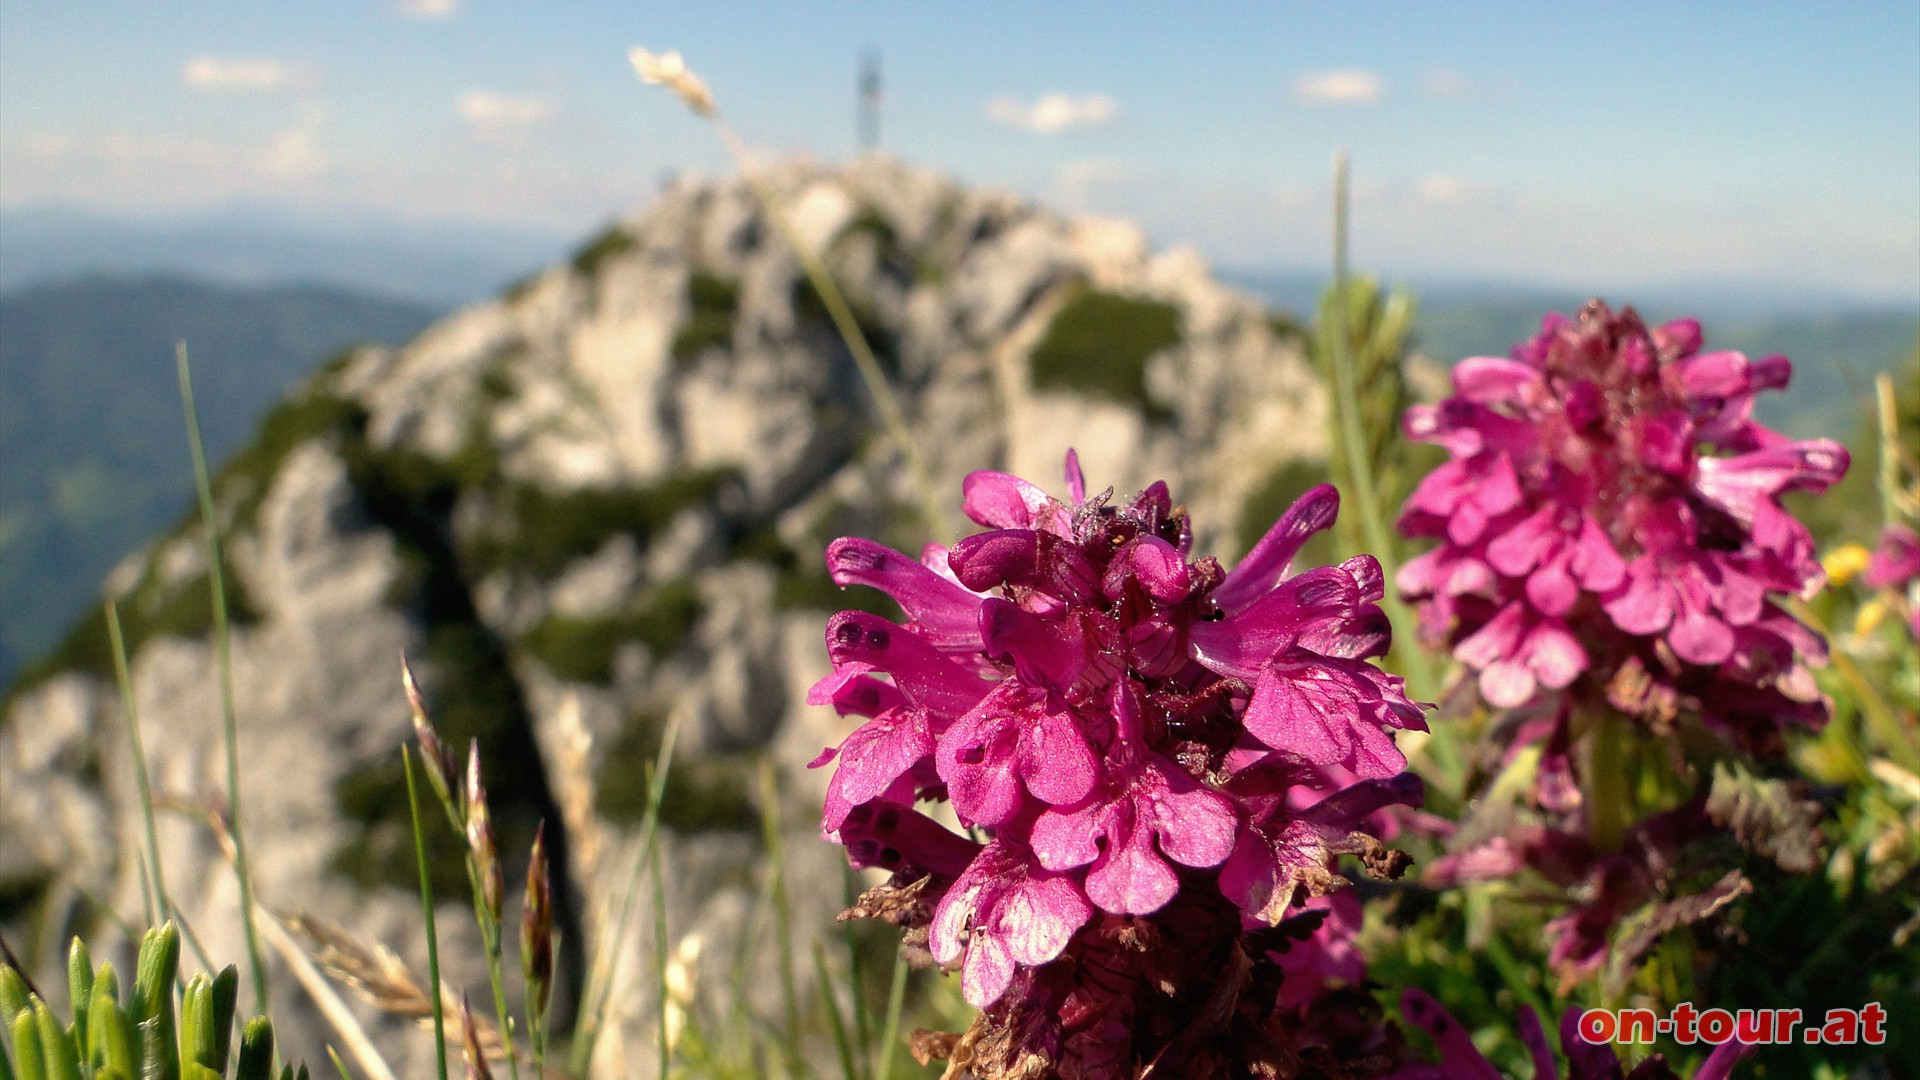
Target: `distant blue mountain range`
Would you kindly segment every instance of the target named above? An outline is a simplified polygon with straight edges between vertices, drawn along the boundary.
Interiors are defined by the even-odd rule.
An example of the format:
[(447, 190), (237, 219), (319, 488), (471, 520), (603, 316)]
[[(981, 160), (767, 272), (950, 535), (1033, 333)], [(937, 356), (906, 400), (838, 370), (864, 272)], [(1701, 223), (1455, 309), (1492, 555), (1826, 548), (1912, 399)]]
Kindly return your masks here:
[(466, 224), (420, 224), (371, 215), (339, 220), (300, 215), (278, 208), (242, 206), (165, 218), (125, 218), (55, 206), (0, 209), (0, 292), (36, 283), (102, 273), (119, 275), (170, 274), (238, 286), (297, 283), (334, 285), (359, 292), (447, 308), (489, 297), (518, 278), (561, 259), (577, 243), (578, 237)]
[[(1613, 306), (1631, 304), (1653, 323), (1688, 315), (1701, 320), (1709, 348), (1738, 350), (1756, 356), (1783, 354), (1794, 362), (1794, 379), (1785, 393), (1762, 395), (1757, 409), (1763, 420), (1797, 437), (1851, 437), (1871, 396), (1874, 377), (1886, 371), (1911, 379), (1908, 362), (1920, 344), (1920, 298), (1905, 304), (1820, 292), (1798, 292), (1782, 287), (1703, 283), (1652, 288), (1643, 295), (1602, 295)], [(1474, 355), (1505, 355), (1513, 345), (1536, 332), (1545, 313), (1573, 314), (1589, 297), (1565, 290), (1496, 283), (1408, 283), (1421, 302), (1415, 345), (1424, 354), (1446, 363)], [(1324, 274), (1227, 270), (1220, 276), (1284, 311), (1311, 318), (1325, 284)]]

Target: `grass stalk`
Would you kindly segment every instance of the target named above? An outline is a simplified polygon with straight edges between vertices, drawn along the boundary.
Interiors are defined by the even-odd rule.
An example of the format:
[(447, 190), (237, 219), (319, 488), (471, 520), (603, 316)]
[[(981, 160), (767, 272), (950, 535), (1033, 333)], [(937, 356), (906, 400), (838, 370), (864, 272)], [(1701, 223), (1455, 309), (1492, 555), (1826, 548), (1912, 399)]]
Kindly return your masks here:
[(439, 1080), (448, 1080), (448, 1069), (444, 1014), (440, 990), (441, 980), (431, 879), (411, 751), (403, 746), (403, 762), (409, 799), (409, 806), (420, 885), (423, 925), (426, 933), (428, 970), (437, 1065)]
[(604, 1026), (620, 955), (632, 918), (632, 909), (638, 897), (641, 875), (649, 863), (651, 850), (657, 841), (659, 810), (670, 773), (681, 715), (676, 712), (669, 719), (659, 751), (651, 769), (634, 865), (623, 894), (611, 936), (596, 949), (596, 955), (584, 997), (592, 1003), (581, 1024), (582, 1034), (575, 1039), (569, 1055), (569, 1072), (576, 1076), (585, 1075), (592, 1058), (594, 1046)]
[[(860, 1080), (846, 1022), (832, 992), (824, 949), (816, 940), (812, 954), (816, 978), (826, 1010), (831, 1034), (834, 1041), (844, 1080)], [(855, 981), (851, 986), (855, 999), (859, 996), (860, 988)]]
[(909, 968), (903, 956), (897, 956), (894, 964), (879, 1047), (880, 1057), (874, 1080), (890, 1080), (899, 1034)]
[(745, 143), (725, 119), (704, 83), (684, 66), (677, 54), (671, 54), (671, 65), (656, 63), (668, 58), (655, 58), (640, 49), (629, 55), (643, 81), (664, 85), (698, 116), (710, 122), (776, 228), (790, 245), (848, 348), (864, 383), (875, 401), (885, 428), (900, 450), (919, 495), (921, 511), (931, 538), (945, 542), (950, 536), (945, 527), (945, 510), (933, 487), (921, 453), (907, 426), (904, 413), (849, 305), (816, 251), (796, 232), (777, 195), (761, 179)]
[[(855, 1045), (864, 1049), (871, 1046), (872, 1035), (866, 989), (866, 971), (861, 955), (854, 920), (840, 923), (842, 942), (847, 955), (849, 982), (851, 987), (852, 1037)], [(851, 865), (842, 867), (843, 895), (843, 908), (852, 908), (856, 900), (857, 886)], [(863, 1057), (859, 1076), (871, 1077), (871, 1063)]]
[(1616, 716), (1604, 715), (1596, 717), (1592, 729), (1588, 773), (1588, 797), (1592, 800), (1591, 823), (1591, 840), (1598, 851), (1609, 853), (1619, 850), (1631, 819), (1631, 794), (1626, 775), (1628, 744), (1631, 736), (1627, 722)]
[(671, 1005), (667, 973), (669, 944), (664, 874), (658, 841), (648, 846), (648, 855), (655, 972), (658, 1009), (657, 1024), (658, 1077), (662, 1080), (668, 1078), (673, 1052), (673, 1040), (669, 1038), (669, 1011)]
[[(1357, 505), (1362, 533), (1371, 552), (1380, 561), (1387, 584), (1381, 605), (1394, 628), (1393, 659), (1416, 699), (1431, 699), (1438, 691), (1437, 675), (1424, 651), (1415, 644), (1416, 625), (1411, 611), (1401, 599), (1393, 583), (1397, 566), (1395, 538), (1386, 525), (1385, 511), (1373, 472), (1359, 406), (1349, 309), (1349, 236), (1350, 204), (1348, 155), (1343, 151), (1335, 156), (1333, 183), (1333, 278), (1334, 324), (1328, 361), (1333, 375), (1337, 433), (1353, 488), (1347, 501)], [(1447, 780), (1449, 790), (1457, 791), (1462, 768), (1450, 739), (1437, 733), (1427, 738), (1423, 748), (1438, 773)]]
[(253, 982), (256, 1014), (268, 1012), (268, 987), (265, 961), (255, 920), (249, 869), (244, 837), (231, 657), (231, 630), (228, 617), (219, 528), (193, 393), (187, 348), (183, 339), (176, 344), (176, 366), (199, 504), (206, 539), (215, 649), (219, 672), (227, 778), (229, 827), (235, 850), (234, 862), (240, 896), (240, 905)]
[(797, 1055), (801, 1024), (792, 948), (793, 925), (790, 900), (786, 885), (783, 837), (778, 814), (778, 791), (770, 762), (762, 760), (758, 773), (761, 801), (762, 833), (768, 856), (768, 865), (773, 884), (772, 889), (775, 937), (779, 944), (778, 969), (782, 995), (785, 1047), (791, 1070), (798, 1072)]
[(1900, 467), (1901, 448), (1899, 442), (1897, 403), (1892, 375), (1883, 372), (1875, 380), (1875, 414), (1879, 433), (1877, 485), (1880, 497), (1883, 527), (1902, 522), (1899, 504), (1901, 488)]
[(134, 690), (130, 677), (123, 635), (115, 603), (109, 599), (105, 604), (105, 616), (114, 664), (131, 746), (137, 794), (141, 809), (152, 887), (146, 898), (148, 927), (157, 926), (169, 907), (162, 872), (154, 809)]
[(765, 208), (767, 214), (795, 254), (853, 358), (860, 375), (876, 405), (884, 427), (901, 452), (920, 500), (920, 511), (930, 536), (944, 543), (950, 539), (944, 505), (934, 487), (922, 453), (907, 424), (903, 409), (841, 290), (817, 252), (797, 233), (777, 194), (760, 179), (743, 141), (716, 111), (712, 119), (728, 151)]

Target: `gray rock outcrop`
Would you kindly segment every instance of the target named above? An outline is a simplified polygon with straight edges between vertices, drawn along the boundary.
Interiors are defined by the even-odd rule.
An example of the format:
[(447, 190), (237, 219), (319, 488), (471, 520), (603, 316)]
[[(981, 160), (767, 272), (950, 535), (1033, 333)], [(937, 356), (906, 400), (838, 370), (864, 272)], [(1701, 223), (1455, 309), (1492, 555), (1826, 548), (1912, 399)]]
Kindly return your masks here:
[[(914, 487), (819, 302), (746, 183), (679, 183), (562, 264), (432, 327), (405, 348), (359, 350), (284, 403), (216, 482), (234, 601), (233, 667), (246, 835), (259, 899), (273, 910), (314, 912), (425, 967), (398, 752), (410, 732), (397, 661), (410, 656), (449, 744), (480, 740), (505, 852), (523, 858), (535, 818), (546, 817), (564, 862), (567, 994), (578, 994), (584, 959), (608, 948), (630, 883), (645, 771), (670, 723), (679, 735), (663, 816), (666, 910), (678, 961), (697, 992), (722, 993), (734, 980), (734, 952), (793, 947), (805, 994), (814, 941), (843, 903), (843, 860), (815, 829), (825, 778), (805, 765), (851, 725), (802, 699), (827, 666), (820, 637), (829, 610), (884, 599), (839, 594), (819, 567), (826, 540), (859, 532), (916, 552), (929, 538)], [(1071, 220), (878, 157), (837, 169), (788, 164), (766, 176), (801, 235), (822, 252), (883, 358), (955, 529), (961, 477), (977, 467), (1018, 472), (1057, 490), (1064, 451), (1076, 447), (1091, 484), (1128, 493), (1163, 477), (1194, 514), (1200, 550), (1236, 556), (1242, 509), (1281, 465), (1321, 453), (1321, 394), (1298, 348), (1254, 302), (1218, 284), (1191, 251), (1154, 252), (1138, 229), (1119, 221)], [(140, 921), (144, 846), (121, 704), (96, 618), (14, 690), (0, 719), (0, 883), (8, 936), (52, 971), (64, 933)], [(202, 813), (224, 792), (220, 710), (199, 528), (186, 526), (129, 559), (105, 586), (127, 625), (134, 692), (160, 814), (167, 889), (209, 954), (222, 963), (244, 958), (236, 886)], [(595, 1074), (647, 1075), (656, 1009), (646, 889), (613, 971), (616, 1036), (602, 1040)], [(449, 980), (487, 997), (451, 834), (435, 852)], [(274, 1006), (291, 1051), (318, 1062), (334, 1038), (277, 961)], [(355, 1004), (401, 1076), (428, 1075), (429, 1040)], [(770, 855), (761, 823), (773, 821), (793, 913), (793, 941), (776, 943), (762, 897)], [(777, 1015), (780, 981), (757, 973), (744, 982), (755, 1009)]]

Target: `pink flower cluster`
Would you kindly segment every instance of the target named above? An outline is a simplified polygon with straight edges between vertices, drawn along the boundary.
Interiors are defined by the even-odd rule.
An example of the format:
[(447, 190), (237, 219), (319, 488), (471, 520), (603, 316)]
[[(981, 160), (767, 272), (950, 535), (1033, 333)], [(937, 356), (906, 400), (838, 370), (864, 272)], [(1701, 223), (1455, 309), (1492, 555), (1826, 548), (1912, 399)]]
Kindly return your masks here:
[[(931, 906), (928, 945), (939, 963), (960, 968), (965, 999), (985, 1009), (1083, 940), (1091, 957), (1173, 903), (1211, 901), (1233, 929), (1278, 925), (1300, 899), (1333, 886), (1332, 855), (1378, 847), (1355, 830), (1381, 806), (1418, 802), (1420, 791), (1390, 733), (1426, 726), (1399, 680), (1369, 663), (1388, 649), (1381, 566), (1370, 556), (1293, 575), (1289, 566), (1304, 540), (1333, 521), (1338, 495), (1325, 485), (1302, 497), (1233, 571), (1191, 553), (1192, 529), (1161, 482), (1122, 504), (1108, 492), (1088, 499), (1076, 460), (1069, 454), (1067, 503), (1006, 473), (974, 472), (964, 483), (966, 514), (986, 530), (914, 559), (867, 540), (843, 537), (826, 551), (833, 580), (882, 589), (905, 609), (906, 625), (852, 610), (833, 616), (825, 635), (834, 670), (809, 696), (866, 722), (813, 764), (837, 760), (823, 815), (823, 835), (845, 846), (855, 866), (889, 868)], [(1292, 951), (1304, 967), (1341, 968), (1351, 957), (1298, 942)], [(954, 833), (914, 807), (943, 798), (976, 839)], [(1084, 1005), (1105, 990), (1062, 998), (1062, 1018)], [(1192, 938), (1194, 921), (1167, 933)]]
[(1861, 581), (1870, 588), (1894, 590), (1901, 595), (1908, 608), (1908, 628), (1915, 638), (1920, 638), (1920, 533), (1903, 524), (1889, 524), (1883, 532)]
[(1396, 584), (1421, 606), (1423, 633), (1477, 672), (1481, 695), (1495, 707), (1514, 707), (1587, 678), (1621, 710), (1660, 723), (1687, 707), (1748, 744), (1766, 744), (1784, 721), (1818, 726), (1828, 711), (1801, 659), (1824, 662), (1824, 643), (1773, 602), (1778, 595), (1808, 593), (1824, 581), (1808, 531), (1780, 506), (1784, 492), (1825, 490), (1845, 473), (1849, 455), (1832, 440), (1790, 440), (1753, 420), (1755, 395), (1787, 385), (1791, 366), (1783, 356), (1754, 361), (1737, 352), (1703, 352), (1699, 323), (1683, 319), (1649, 330), (1630, 307), (1618, 313), (1593, 300), (1573, 320), (1550, 314), (1539, 334), (1504, 358), (1465, 359), (1453, 369), (1453, 397), (1407, 412), (1405, 434), (1446, 448), (1451, 459), (1424, 479), (1402, 510), (1401, 532), (1440, 540), (1438, 547), (1403, 566)]

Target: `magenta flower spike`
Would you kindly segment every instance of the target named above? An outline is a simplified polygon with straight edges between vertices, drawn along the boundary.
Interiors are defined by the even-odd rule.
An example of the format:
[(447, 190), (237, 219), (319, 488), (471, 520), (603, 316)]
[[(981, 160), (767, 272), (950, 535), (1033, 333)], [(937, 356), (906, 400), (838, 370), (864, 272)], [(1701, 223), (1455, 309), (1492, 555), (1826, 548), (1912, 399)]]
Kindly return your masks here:
[[(1305, 1009), (1323, 988), (1359, 980), (1359, 960), (1346, 939), (1359, 922), (1355, 906), (1305, 905), (1341, 884), (1335, 857), (1358, 852), (1369, 870), (1395, 874), (1404, 863), (1366, 834), (1368, 819), (1387, 806), (1419, 804), (1422, 790), (1393, 741), (1393, 731), (1426, 727), (1400, 681), (1371, 664), (1389, 645), (1380, 565), (1369, 556), (1295, 575), (1291, 562), (1308, 537), (1333, 523), (1339, 498), (1329, 485), (1308, 492), (1233, 571), (1192, 552), (1192, 530), (1163, 483), (1121, 503), (1109, 491), (1089, 497), (1076, 458), (1068, 457), (1066, 502), (1013, 475), (976, 471), (963, 483), (965, 513), (984, 530), (914, 559), (860, 538), (835, 540), (826, 555), (835, 582), (878, 587), (900, 603), (904, 624), (849, 610), (832, 617), (825, 635), (833, 669), (808, 698), (863, 722), (813, 764), (834, 763), (821, 829), (855, 864), (894, 872), (854, 910), (894, 920), (941, 965), (959, 969), (965, 1000), (983, 1011), (966, 1053), (975, 1076), (996, 1076), (1035, 1055), (1078, 1076), (1123, 1076), (1163, 1051), (1166, 1036), (1193, 1022), (1259, 1031)], [(1230, 1011), (1211, 1005), (1223, 963), (1245, 963), (1246, 983)], [(942, 827), (917, 804), (945, 802), (972, 838)], [(1185, 1019), (1136, 1023), (1141, 1008)], [(1116, 1030), (1143, 1045), (1114, 1045)]]
[(1822, 491), (1840, 479), (1849, 464), (1846, 450), (1832, 440), (1790, 440), (1752, 419), (1754, 396), (1786, 385), (1791, 367), (1783, 356), (1754, 361), (1736, 352), (1702, 352), (1699, 324), (1683, 319), (1649, 330), (1630, 308), (1616, 313), (1594, 300), (1572, 320), (1549, 315), (1540, 333), (1505, 357), (1464, 359), (1453, 371), (1454, 396), (1407, 412), (1406, 435), (1445, 447), (1451, 459), (1424, 479), (1407, 502), (1398, 525), (1406, 536), (1437, 539), (1438, 547), (1402, 566), (1396, 584), (1420, 608), (1423, 636), (1447, 647), (1475, 674), (1482, 697), (1496, 708), (1515, 708), (1545, 695), (1576, 692), (1659, 724), (1690, 708), (1749, 748), (1771, 747), (1783, 722), (1817, 726), (1828, 712), (1804, 666), (1825, 659), (1817, 638), (1786, 614), (1777, 598), (1808, 595), (1824, 582), (1808, 530), (1781, 508), (1780, 497), (1791, 490)]

